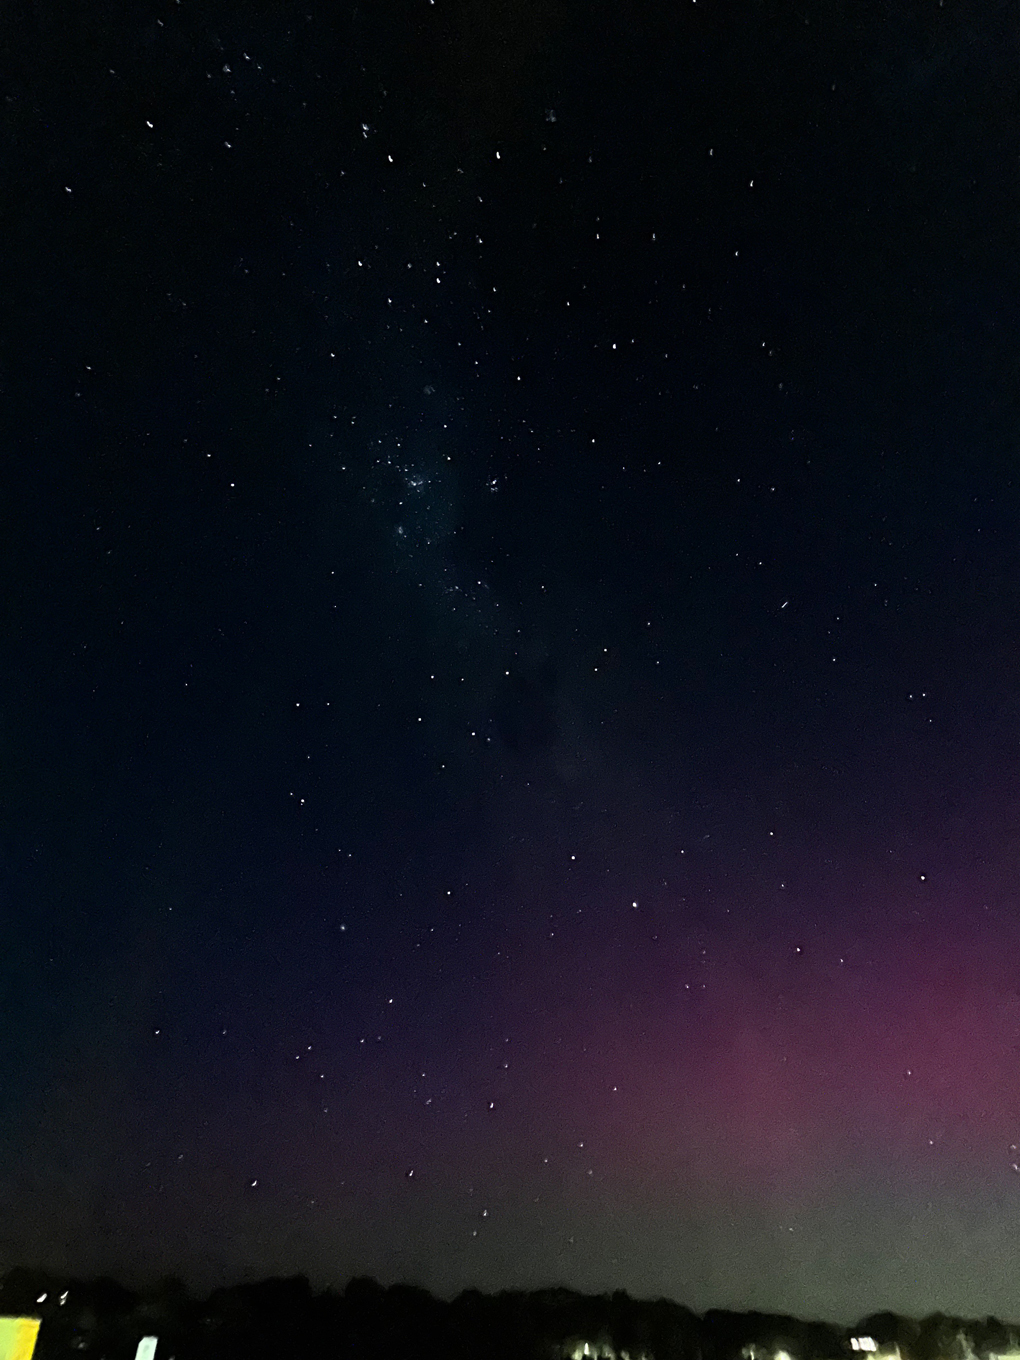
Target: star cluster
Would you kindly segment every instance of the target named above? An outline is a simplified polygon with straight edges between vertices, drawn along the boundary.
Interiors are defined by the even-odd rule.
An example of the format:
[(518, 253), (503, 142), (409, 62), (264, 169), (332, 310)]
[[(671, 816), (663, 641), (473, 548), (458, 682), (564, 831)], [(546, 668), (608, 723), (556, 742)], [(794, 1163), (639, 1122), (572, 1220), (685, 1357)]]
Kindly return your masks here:
[(3, 268), (6, 497), (0, 891), (6, 930), (0, 1256), (62, 1269), (219, 1280), (304, 1270), (323, 1284), (362, 1272), (446, 1290), (552, 1284), (845, 1318), (879, 1307), (1015, 1314), (1010, 1255), (1020, 1172), (1017, 1054), (1016, 542), (1014, 254), (1007, 247), (1005, 13), (977, 33), (963, 6), (855, 21), (835, 9), (522, 7), (425, 4), (331, 12), (247, 4), (72, 16), (40, 72), (15, 10), (3, 23), (15, 61), (4, 141), (12, 248)]

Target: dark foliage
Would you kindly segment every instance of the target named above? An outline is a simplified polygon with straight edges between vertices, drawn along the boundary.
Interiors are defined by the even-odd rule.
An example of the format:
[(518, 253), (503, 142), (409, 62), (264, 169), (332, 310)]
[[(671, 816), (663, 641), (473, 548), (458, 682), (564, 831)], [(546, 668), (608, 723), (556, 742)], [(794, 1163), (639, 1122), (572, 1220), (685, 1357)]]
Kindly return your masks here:
[(469, 1289), (447, 1303), (407, 1283), (385, 1287), (372, 1278), (353, 1278), (342, 1291), (314, 1292), (307, 1277), (278, 1278), (218, 1289), (205, 1300), (192, 1299), (181, 1281), (168, 1278), (147, 1291), (134, 1292), (107, 1278), (85, 1281), (60, 1279), (41, 1271), (16, 1268), (0, 1279), (0, 1312), (42, 1317), (36, 1360), (75, 1355), (113, 1360), (131, 1360), (142, 1335), (158, 1335), (160, 1360), (273, 1360), (282, 1355), (299, 1360), (565, 1360), (580, 1354), (599, 1360), (740, 1360), (751, 1355), (768, 1359), (783, 1350), (794, 1360), (850, 1360), (850, 1335), (867, 1335), (890, 1357), (898, 1351), (903, 1360), (967, 1360), (968, 1353), (986, 1360), (1013, 1348), (1017, 1330), (993, 1318), (969, 1322), (937, 1313), (919, 1322), (884, 1311), (864, 1318), (852, 1331), (780, 1315), (711, 1310), (702, 1317), (669, 1300), (635, 1300), (624, 1291), (590, 1297), (562, 1288), (488, 1295)]

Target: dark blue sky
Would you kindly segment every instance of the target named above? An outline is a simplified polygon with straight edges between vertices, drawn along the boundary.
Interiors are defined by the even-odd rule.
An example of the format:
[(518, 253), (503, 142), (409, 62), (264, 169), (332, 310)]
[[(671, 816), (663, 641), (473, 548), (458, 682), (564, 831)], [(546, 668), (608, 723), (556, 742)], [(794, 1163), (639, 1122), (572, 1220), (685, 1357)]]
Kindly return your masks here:
[(0, 906), (5, 926), (0, 1262), (213, 1282), (284, 1270), (335, 1283), (358, 1271), (450, 1289), (547, 1284), (665, 1293), (692, 1306), (758, 1306), (845, 1318), (878, 1307), (1012, 1313), (1015, 1197), (1020, 1187), (1017, 724), (1018, 560), (1015, 18), (1008, 6), (502, 5), (448, 1), (327, 8), (218, 1), (5, 16), (0, 348), (3, 442)]

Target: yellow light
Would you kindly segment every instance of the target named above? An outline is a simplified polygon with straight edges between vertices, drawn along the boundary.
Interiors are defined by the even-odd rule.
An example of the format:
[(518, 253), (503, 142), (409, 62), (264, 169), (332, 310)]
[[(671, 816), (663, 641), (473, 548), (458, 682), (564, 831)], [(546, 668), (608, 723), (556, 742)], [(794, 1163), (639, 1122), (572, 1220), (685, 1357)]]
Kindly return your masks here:
[(0, 1360), (31, 1360), (35, 1347), (41, 1319), (24, 1317), (0, 1317)]

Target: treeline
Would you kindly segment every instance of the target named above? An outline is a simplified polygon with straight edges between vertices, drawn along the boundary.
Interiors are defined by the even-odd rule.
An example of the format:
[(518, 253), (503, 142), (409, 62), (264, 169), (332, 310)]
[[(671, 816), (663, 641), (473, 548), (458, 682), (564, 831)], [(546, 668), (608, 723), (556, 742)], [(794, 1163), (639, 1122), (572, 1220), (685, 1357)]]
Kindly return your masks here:
[[(19, 1267), (0, 1279), (0, 1314), (39, 1316), (42, 1320), (35, 1358), (45, 1360), (74, 1355), (87, 1360), (132, 1360), (141, 1336), (158, 1336), (157, 1360), (333, 1360), (641, 1360), (785, 1360), (885, 1360), (899, 1354), (903, 1360), (985, 1360), (1017, 1350), (1017, 1331), (993, 1318), (977, 1322), (936, 1314), (919, 1322), (886, 1312), (866, 1317), (852, 1329), (776, 1315), (712, 1310), (701, 1316), (669, 1300), (641, 1301), (621, 1292), (588, 1297), (563, 1288), (487, 1295), (470, 1289), (447, 1303), (409, 1284), (384, 1287), (371, 1278), (355, 1278), (341, 1291), (314, 1292), (306, 1277), (278, 1278), (216, 1290), (205, 1299), (192, 1298), (182, 1283), (169, 1278), (150, 1290), (135, 1292), (109, 1279), (67, 1280)], [(870, 1354), (861, 1354), (860, 1338), (868, 1339)]]

